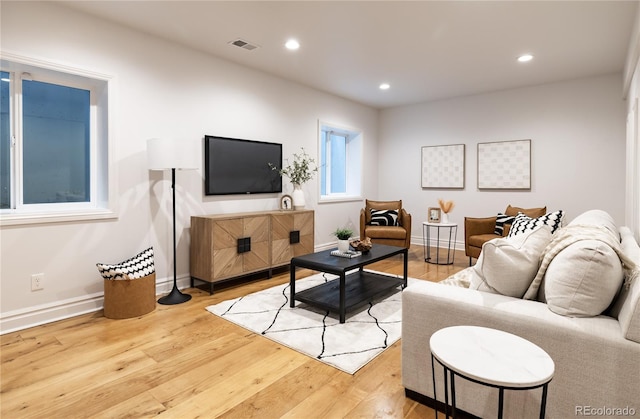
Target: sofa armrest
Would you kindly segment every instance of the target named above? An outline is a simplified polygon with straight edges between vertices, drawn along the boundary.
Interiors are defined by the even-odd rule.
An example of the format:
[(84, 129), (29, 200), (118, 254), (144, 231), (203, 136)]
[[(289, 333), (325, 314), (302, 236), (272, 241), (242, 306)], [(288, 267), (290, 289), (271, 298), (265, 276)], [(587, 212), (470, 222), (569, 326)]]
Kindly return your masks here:
[[(557, 315), (540, 302), (524, 300), (462, 288), (421, 281), (408, 287), (403, 291), (402, 356), (402, 379), (404, 387), (428, 397), (433, 397), (433, 391), (429, 339), (434, 332), (445, 327), (457, 325), (473, 325), (494, 328), (515, 334), (531, 341), (549, 353), (555, 364), (556, 371), (549, 387), (547, 418), (574, 417), (578, 406), (627, 406), (640, 409), (636, 393), (640, 385), (640, 376), (635, 368), (640, 357), (640, 344), (627, 340), (623, 337), (617, 320), (611, 317), (573, 318)], [(456, 384), (457, 405), (463, 410), (480, 417), (494, 416), (497, 409), (497, 390), (460, 380)], [(529, 391), (505, 392), (505, 417), (523, 417), (524, 412), (538, 411), (541, 392)], [(443, 401), (442, 370), (436, 370), (436, 381), (438, 400)]]
[(470, 236), (489, 234), (493, 234), (495, 230), (495, 227), (497, 216), (478, 218), (470, 217), (465, 217), (464, 224), (464, 235), (465, 255), (472, 257), (478, 257), (480, 253), (478, 249), (472, 250), (469, 241)]
[(365, 216), (365, 209), (361, 209), (360, 212), (359, 229), (360, 227), (360, 237), (359, 235), (360, 240), (364, 240), (365, 236), (365, 223), (366, 225)]

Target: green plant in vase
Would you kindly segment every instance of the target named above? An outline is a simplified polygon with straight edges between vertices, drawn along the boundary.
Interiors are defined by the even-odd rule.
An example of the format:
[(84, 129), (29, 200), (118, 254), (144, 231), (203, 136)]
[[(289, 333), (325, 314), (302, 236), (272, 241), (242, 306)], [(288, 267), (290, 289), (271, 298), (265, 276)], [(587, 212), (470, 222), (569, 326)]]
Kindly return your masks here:
[(337, 228), (332, 234), (338, 238), (338, 250), (341, 252), (347, 252), (349, 249), (349, 238), (353, 235), (353, 230), (348, 228)]
[(301, 186), (313, 178), (314, 173), (318, 171), (315, 160), (309, 156), (303, 148), (301, 148), (301, 153), (294, 153), (294, 158), (292, 164), (286, 159), (287, 166), (280, 168), (269, 162), (269, 166), (272, 170), (276, 170), (280, 175), (288, 178), (293, 185), (294, 189), (292, 196), (294, 208), (299, 209), (305, 206), (305, 199)]
[(333, 235), (337, 237), (340, 240), (347, 240), (352, 236), (353, 232), (351, 229), (347, 228), (337, 228), (333, 233)]

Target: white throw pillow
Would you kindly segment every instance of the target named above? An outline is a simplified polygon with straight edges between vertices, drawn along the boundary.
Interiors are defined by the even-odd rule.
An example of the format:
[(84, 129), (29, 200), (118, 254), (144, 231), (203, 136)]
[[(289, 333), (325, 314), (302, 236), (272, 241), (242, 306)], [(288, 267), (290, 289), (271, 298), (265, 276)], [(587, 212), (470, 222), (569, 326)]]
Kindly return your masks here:
[(555, 256), (546, 270), (544, 281), (544, 292), (546, 302), (550, 310), (558, 314), (573, 317), (586, 317), (597, 316), (606, 310), (621, 287), (624, 276), (621, 262), (615, 251), (608, 245), (598, 240), (582, 240), (568, 246)]
[(550, 226), (543, 225), (535, 229), (512, 237), (492, 239), (484, 244), (480, 255), (475, 265), (471, 275), (469, 288), (519, 298), (523, 296), (538, 271), (541, 254), (552, 238)]

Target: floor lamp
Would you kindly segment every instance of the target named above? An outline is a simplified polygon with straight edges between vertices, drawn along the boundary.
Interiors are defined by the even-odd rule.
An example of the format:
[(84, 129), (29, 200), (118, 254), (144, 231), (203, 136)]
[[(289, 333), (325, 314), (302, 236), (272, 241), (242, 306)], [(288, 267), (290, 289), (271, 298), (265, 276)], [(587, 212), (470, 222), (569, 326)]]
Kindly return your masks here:
[(177, 286), (176, 245), (176, 236), (175, 183), (175, 176), (176, 170), (190, 170), (197, 169), (196, 158), (193, 148), (189, 142), (155, 138), (147, 140), (147, 153), (149, 170), (171, 170), (172, 180), (171, 185), (172, 193), (173, 235), (173, 287), (170, 293), (158, 300), (158, 304), (171, 305), (178, 304), (191, 300), (191, 295), (182, 293)]

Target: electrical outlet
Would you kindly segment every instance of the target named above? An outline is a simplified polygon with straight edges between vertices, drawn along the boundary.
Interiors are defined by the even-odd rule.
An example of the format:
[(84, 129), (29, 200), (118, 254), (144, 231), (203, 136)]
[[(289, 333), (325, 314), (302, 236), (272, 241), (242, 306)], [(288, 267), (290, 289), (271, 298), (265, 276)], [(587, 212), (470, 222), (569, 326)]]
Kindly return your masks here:
[(35, 274), (31, 275), (31, 289), (32, 291), (43, 290), (44, 288), (44, 273), (37, 273), (39, 274)]

